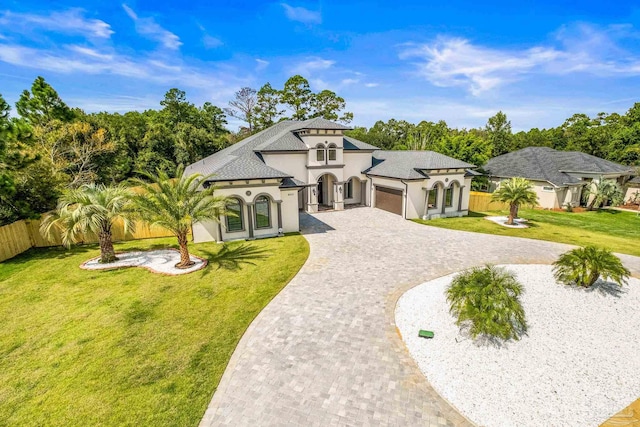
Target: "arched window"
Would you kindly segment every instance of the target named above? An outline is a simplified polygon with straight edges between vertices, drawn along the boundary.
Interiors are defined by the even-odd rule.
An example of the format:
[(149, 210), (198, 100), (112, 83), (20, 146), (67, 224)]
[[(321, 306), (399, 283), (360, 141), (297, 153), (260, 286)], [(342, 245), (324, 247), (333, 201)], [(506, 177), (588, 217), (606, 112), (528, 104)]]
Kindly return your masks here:
[(264, 196), (259, 196), (255, 202), (255, 217), (256, 229), (265, 228), (271, 228), (271, 220), (270, 216), (271, 212), (270, 207), (270, 201), (268, 197)]
[(453, 186), (451, 186), (445, 190), (445, 207), (452, 207), (453, 205), (453, 190), (454, 192)]
[(328, 160), (333, 161), (331, 160), (336, 160), (337, 156), (336, 151), (336, 145), (332, 143), (327, 147), (329, 147), (328, 152)]
[(320, 144), (319, 143), (316, 147), (316, 151), (317, 161), (320, 162), (324, 162), (325, 160), (325, 150), (324, 145)]
[(344, 185), (344, 199), (349, 199), (353, 198), (353, 178), (350, 178)]
[(244, 223), (243, 206), (239, 199), (233, 198), (227, 206), (227, 211), (231, 214), (226, 216), (226, 227), (228, 232), (240, 231), (244, 230)]

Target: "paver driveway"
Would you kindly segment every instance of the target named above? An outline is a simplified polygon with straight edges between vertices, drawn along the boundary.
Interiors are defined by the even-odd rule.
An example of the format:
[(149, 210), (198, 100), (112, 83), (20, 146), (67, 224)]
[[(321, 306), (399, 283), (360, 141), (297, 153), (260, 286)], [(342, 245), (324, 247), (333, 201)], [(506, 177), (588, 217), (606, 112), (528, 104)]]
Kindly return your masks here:
[[(399, 216), (371, 208), (357, 208), (343, 211), (301, 216), (301, 227), (310, 244), (310, 257), (297, 276), (259, 315), (244, 335), (230, 361), (201, 425), (257, 426), (272, 425), (321, 426), (336, 425), (461, 426), (470, 424), (432, 390), (405, 349), (396, 331), (393, 316), (396, 299), (408, 288), (439, 276), (484, 263), (550, 263), (570, 246), (546, 242), (463, 232), (429, 227), (403, 220)], [(627, 256), (622, 259), (637, 275), (640, 271), (640, 258)]]

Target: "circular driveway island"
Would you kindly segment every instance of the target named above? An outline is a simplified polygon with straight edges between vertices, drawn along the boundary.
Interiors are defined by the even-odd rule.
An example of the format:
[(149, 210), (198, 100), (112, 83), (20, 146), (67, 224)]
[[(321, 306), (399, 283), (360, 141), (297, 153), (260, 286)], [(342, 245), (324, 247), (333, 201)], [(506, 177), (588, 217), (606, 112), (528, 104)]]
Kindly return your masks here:
[[(408, 289), (432, 279), (485, 263), (504, 264), (549, 264), (570, 246), (540, 241), (456, 231), (430, 227), (404, 220), (400, 216), (373, 208), (355, 208), (342, 211), (300, 215), (302, 232), (310, 243), (310, 257), (299, 273), (250, 325), (234, 353), (201, 423), (202, 426), (226, 425), (231, 426), (299, 425), (312, 426), (343, 425), (460, 426), (472, 425), (433, 390), (408, 352), (397, 331), (394, 319), (395, 302)], [(640, 259), (625, 255), (622, 261), (637, 275), (640, 271)]]

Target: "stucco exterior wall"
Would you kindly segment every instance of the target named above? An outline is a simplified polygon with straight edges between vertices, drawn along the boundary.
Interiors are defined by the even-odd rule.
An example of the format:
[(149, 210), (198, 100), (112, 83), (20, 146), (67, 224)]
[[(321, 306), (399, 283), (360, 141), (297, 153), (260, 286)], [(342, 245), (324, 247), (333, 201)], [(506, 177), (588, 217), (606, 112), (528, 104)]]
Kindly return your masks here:
[(293, 153), (268, 153), (264, 152), (262, 156), (266, 164), (271, 167), (291, 175), (296, 179), (306, 182), (307, 174), (306, 164), (308, 156), (308, 152)]
[(636, 185), (638, 186), (629, 186), (626, 191), (624, 200), (627, 202), (632, 201), (634, 198), (636, 193), (640, 194), (640, 185)]
[(279, 189), (279, 180), (263, 180), (239, 181), (219, 183), (219, 187), (214, 194), (237, 198), (242, 203), (242, 213), (243, 229), (238, 231), (228, 231), (226, 225), (226, 219), (222, 216), (220, 226), (214, 221), (193, 224), (193, 236), (194, 242), (247, 239), (251, 237), (249, 226), (249, 205), (252, 205), (259, 196), (264, 195), (270, 199), (270, 225), (266, 228), (256, 228), (254, 207), (251, 208), (252, 214), (251, 222), (254, 238), (273, 236), (278, 235), (278, 201), (281, 205), (282, 226), (283, 232), (290, 232), (299, 231), (298, 204), (298, 198), (297, 189)]

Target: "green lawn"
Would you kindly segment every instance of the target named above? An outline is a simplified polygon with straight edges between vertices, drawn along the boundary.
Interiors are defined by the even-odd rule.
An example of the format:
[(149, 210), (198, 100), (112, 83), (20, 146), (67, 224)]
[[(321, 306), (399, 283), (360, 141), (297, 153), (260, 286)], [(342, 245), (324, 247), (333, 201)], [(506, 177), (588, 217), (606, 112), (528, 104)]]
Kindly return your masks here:
[[(96, 246), (66, 251), (59, 249), (33, 250), (0, 264), (0, 425), (41, 425), (60, 426), (115, 425), (194, 426), (198, 424), (240, 338), (252, 320), (298, 271), (307, 258), (309, 250), (306, 240), (299, 234), (283, 238), (231, 243), (224, 246), (213, 243), (190, 245), (193, 253), (209, 259), (211, 263), (203, 270), (182, 276), (162, 276), (137, 267), (103, 272), (79, 269), (83, 261), (98, 255)], [(117, 244), (116, 251), (172, 246), (175, 239), (156, 239)]]
[(500, 235), (520, 237), (579, 245), (596, 244), (617, 252), (640, 256), (640, 218), (635, 213), (612, 210), (605, 210), (577, 213), (558, 212), (527, 209), (520, 209), (520, 217), (529, 220), (530, 229), (514, 229), (501, 226), (483, 218), (488, 215), (507, 215), (507, 211), (479, 213), (471, 212), (469, 216), (461, 218), (445, 218), (426, 221), (420, 220), (414, 220), (422, 224), (444, 228)]

